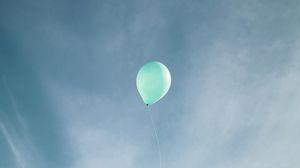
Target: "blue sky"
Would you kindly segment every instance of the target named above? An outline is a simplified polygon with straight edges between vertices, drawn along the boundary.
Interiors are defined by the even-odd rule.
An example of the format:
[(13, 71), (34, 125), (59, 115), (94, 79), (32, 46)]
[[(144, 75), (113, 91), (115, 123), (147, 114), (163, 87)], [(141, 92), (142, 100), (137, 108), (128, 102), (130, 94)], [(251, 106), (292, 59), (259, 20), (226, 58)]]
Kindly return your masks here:
[(147, 111), (136, 89), (135, 80), (138, 70), (145, 62), (154, 60), (163, 62), (170, 70), (172, 77), (172, 85), (170, 91), (162, 100), (150, 107), (160, 138), (162, 154), (162, 163), (164, 168), (197, 168), (201, 167), (218, 168), (295, 168), (300, 166), (300, 103), (300, 1), (294, 0), (281, 1), (277, 0), (231, 0), (227, 1), (205, 0), (173, 0), (150, 1), (126, 0), (98, 0), (76, 1), (60, 0), (48, 1), (27, 0), (19, 2), (12, 0), (1, 0), (0, 7), (0, 167), (11, 168), (138, 168), (159, 167), (159, 163), (155, 139)]

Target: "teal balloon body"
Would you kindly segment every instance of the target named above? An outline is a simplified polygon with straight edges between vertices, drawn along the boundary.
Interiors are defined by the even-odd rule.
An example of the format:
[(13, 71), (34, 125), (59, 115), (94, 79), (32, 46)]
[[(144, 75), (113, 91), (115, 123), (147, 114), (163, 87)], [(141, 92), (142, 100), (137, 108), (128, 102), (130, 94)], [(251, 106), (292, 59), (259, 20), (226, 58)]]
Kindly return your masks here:
[(150, 62), (143, 65), (139, 71), (137, 75), (136, 82), (137, 88), (143, 100), (146, 105), (151, 105), (158, 101), (163, 97), (165, 96), (169, 89), (171, 85), (171, 76), (169, 71), (167, 67), (163, 64), (155, 61), (156, 62)]

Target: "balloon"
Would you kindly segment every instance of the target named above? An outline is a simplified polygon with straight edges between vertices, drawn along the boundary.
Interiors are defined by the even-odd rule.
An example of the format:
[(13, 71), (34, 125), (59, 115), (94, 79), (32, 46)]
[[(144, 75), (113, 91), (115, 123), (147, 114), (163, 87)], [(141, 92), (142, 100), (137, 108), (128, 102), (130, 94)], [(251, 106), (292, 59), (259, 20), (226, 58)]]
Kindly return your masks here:
[(171, 76), (169, 71), (167, 67), (163, 64), (159, 62), (153, 61), (155, 62), (149, 62), (143, 65), (139, 71), (137, 75), (136, 81), (137, 89), (146, 105), (151, 105), (155, 103), (165, 96), (169, 89), (171, 84)]

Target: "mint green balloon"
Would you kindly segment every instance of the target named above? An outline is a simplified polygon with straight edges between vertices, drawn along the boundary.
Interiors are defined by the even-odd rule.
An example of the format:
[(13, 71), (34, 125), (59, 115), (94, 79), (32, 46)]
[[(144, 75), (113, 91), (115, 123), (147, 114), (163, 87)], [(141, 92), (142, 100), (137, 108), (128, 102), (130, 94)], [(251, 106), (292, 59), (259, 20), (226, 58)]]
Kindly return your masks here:
[(143, 65), (139, 71), (137, 75), (136, 81), (137, 89), (146, 105), (151, 105), (158, 101), (163, 97), (165, 96), (169, 89), (171, 85), (171, 76), (169, 71), (167, 67), (163, 64), (159, 62), (153, 61), (155, 62), (149, 62)]

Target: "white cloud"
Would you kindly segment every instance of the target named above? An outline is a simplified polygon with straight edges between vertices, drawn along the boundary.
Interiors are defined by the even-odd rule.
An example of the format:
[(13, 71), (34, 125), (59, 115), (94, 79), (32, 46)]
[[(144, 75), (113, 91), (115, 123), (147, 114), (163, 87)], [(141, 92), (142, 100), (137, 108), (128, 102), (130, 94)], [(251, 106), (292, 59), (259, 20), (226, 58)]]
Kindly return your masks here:
[[(50, 91), (52, 99), (57, 101), (57, 114), (61, 117), (65, 124), (67, 137), (69, 138), (64, 141), (69, 142), (73, 158), (71, 166), (75, 168), (96, 168), (100, 167), (113, 168), (119, 167), (128, 168), (136, 167), (138, 156), (142, 154), (141, 151), (144, 146), (137, 146), (141, 143), (134, 143), (130, 141), (130, 139), (123, 137), (126, 133), (127, 129), (122, 130), (122, 123), (116, 115), (121, 110), (115, 107), (116, 103), (111, 102), (109, 99), (96, 94), (86, 92), (86, 91), (74, 88), (71, 86), (65, 87), (61, 85), (58, 87), (57, 83), (48, 81), (47, 85)], [(115, 113), (111, 115), (106, 112)], [(126, 113), (125, 108), (122, 113)], [(123, 125), (126, 129), (128, 125)], [(124, 117), (125, 124), (127, 119)]]
[[(178, 143), (183, 146), (175, 151), (182, 151), (182, 155), (177, 153), (178, 162), (174, 167), (216, 167), (220, 168), (225, 167), (231, 167), (235, 168), (242, 167), (246, 168), (249, 167), (263, 168), (276, 167), (297, 167), (300, 163), (297, 159), (300, 155), (300, 146), (298, 142), (300, 138), (299, 130), (300, 110), (299, 102), (300, 98), (300, 92), (299, 88), (300, 82), (300, 69), (298, 48), (298, 44), (293, 44), (292, 51), (288, 50), (284, 43), (280, 43), (280, 45), (276, 42), (258, 56), (252, 56), (254, 48), (234, 44), (224, 41), (220, 41), (206, 53), (208, 59), (201, 64), (193, 59), (194, 71), (190, 75), (190, 79), (186, 81), (186, 85), (192, 86), (186, 89), (186, 95), (189, 99), (185, 103), (189, 110), (183, 117), (181, 124), (185, 131), (185, 135), (178, 139)], [(260, 64), (261, 57), (268, 59), (273, 59), (269, 55), (282, 50), (286, 51), (289, 55), (287, 57), (288, 61), (278, 63), (277, 65)], [(190, 95), (194, 95), (193, 99)]]
[(7, 121), (3, 119), (0, 121), (0, 125), (1, 131), (3, 134), (15, 158), (17, 167), (25, 168), (29, 167), (42, 166), (42, 158), (39, 156), (38, 151), (35, 147), (31, 139), (32, 139), (30, 135), (31, 135), (26, 122), (22, 116), (15, 98), (13, 93), (7, 83), (6, 78), (5, 76), (2, 76), (2, 83), (6, 92), (9, 104), (11, 108), (11, 110), (2, 110), (6, 113), (11, 113), (15, 115), (18, 122), (13, 124), (10, 120)]
[(8, 144), (15, 158), (16, 162), (20, 168), (25, 168), (27, 164), (24, 155), (19, 149), (16, 145), (13, 139), (8, 131), (4, 125), (0, 122), (0, 125), (1, 131), (7, 141)]

